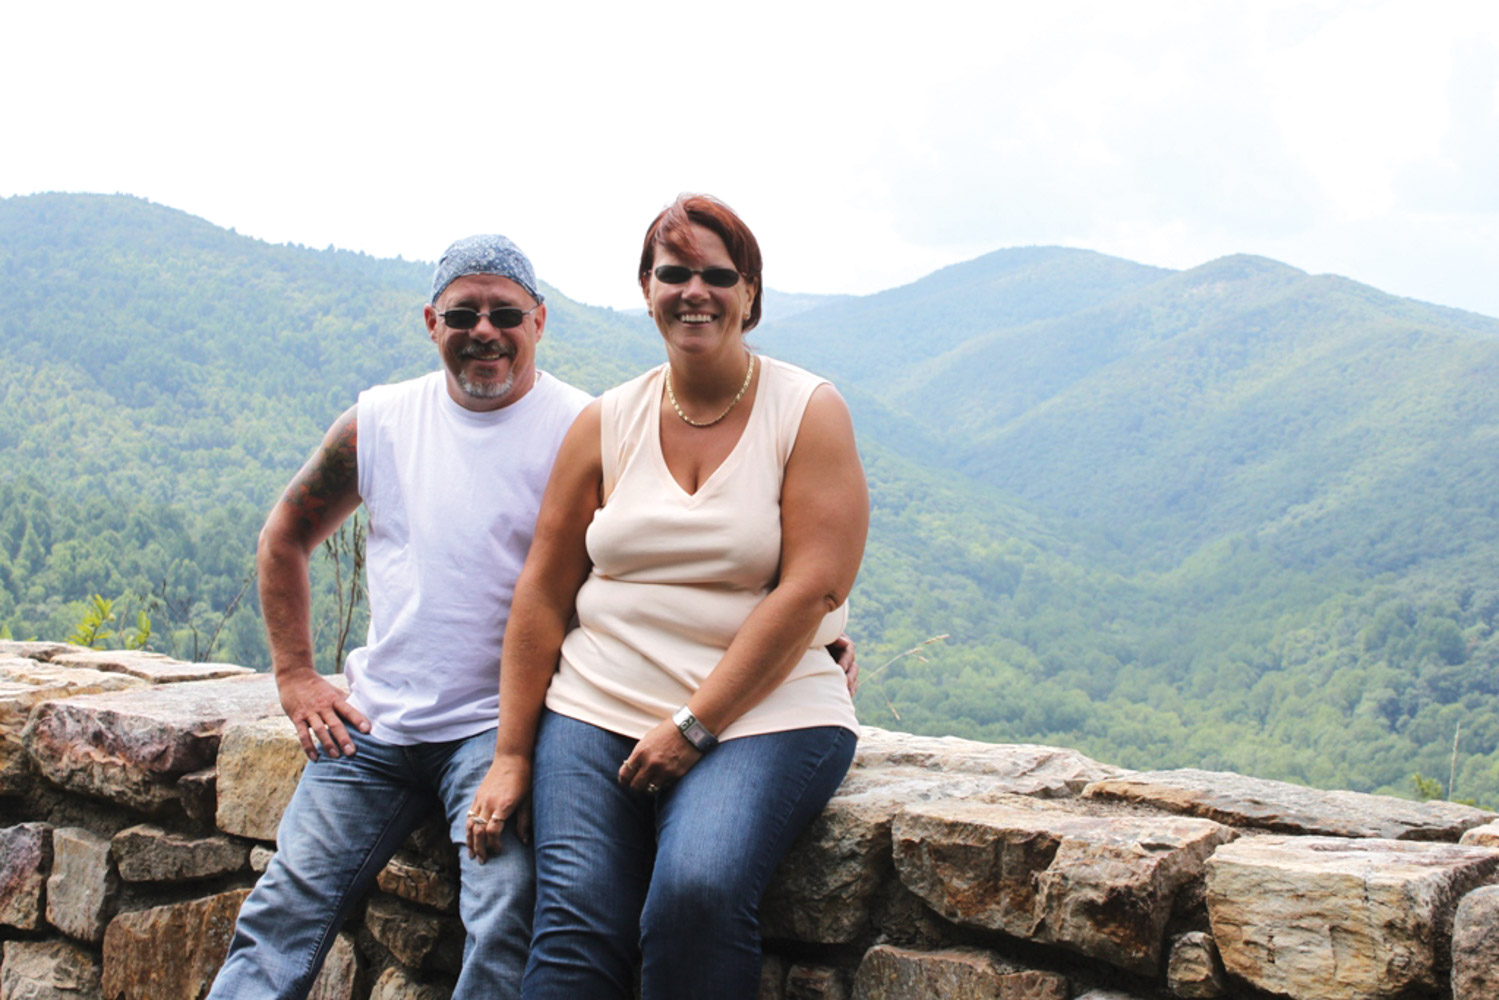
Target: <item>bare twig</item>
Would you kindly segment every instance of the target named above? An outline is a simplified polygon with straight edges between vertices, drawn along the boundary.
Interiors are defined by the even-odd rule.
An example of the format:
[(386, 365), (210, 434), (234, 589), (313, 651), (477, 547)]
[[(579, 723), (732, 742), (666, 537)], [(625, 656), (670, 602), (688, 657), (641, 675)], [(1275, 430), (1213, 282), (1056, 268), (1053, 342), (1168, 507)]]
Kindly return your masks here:
[(880, 695), (894, 718), (898, 721), (902, 721), (898, 711), (892, 701), (884, 691), (876, 678), (879, 674), (898, 661), (911, 655), (922, 663), (930, 662), (920, 651), (927, 646), (948, 639), (950, 635), (945, 633), (930, 637), (914, 646), (892, 657), (873, 671), (863, 677), (863, 680), (873, 681)]

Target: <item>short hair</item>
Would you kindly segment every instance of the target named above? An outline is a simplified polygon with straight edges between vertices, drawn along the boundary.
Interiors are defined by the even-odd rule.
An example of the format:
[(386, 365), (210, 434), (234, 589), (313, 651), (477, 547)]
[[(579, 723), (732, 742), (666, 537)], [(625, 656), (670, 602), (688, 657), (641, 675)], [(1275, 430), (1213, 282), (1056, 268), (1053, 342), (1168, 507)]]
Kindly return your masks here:
[(697, 250), (692, 241), (691, 226), (698, 225), (718, 235), (722, 239), (736, 270), (755, 285), (755, 292), (744, 331), (752, 330), (760, 321), (764, 289), (761, 277), (763, 264), (759, 246), (751, 230), (731, 208), (717, 198), (703, 194), (681, 194), (652, 221), (645, 235), (637, 278), (643, 289), (648, 289), (657, 245), (663, 246), (680, 255), (688, 255)]

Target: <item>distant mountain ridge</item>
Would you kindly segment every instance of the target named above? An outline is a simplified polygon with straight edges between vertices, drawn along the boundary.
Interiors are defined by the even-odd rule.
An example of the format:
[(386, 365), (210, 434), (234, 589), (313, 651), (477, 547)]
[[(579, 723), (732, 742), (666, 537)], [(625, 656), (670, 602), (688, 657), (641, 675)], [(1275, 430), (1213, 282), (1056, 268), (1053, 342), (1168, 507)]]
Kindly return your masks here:
[[(767, 321), (750, 336), (756, 348), (832, 377), (852, 406), (872, 486), (873, 534), (852, 607), (868, 679), (858, 703), (867, 722), (997, 741), (1059, 742), (1133, 766), (1196, 765), (1364, 790), (1408, 791), (1412, 771), (1445, 776), (1459, 724), (1458, 792), (1499, 801), (1499, 475), (1499, 321), (1390, 296), (1364, 285), (1241, 254), (1177, 272), (1082, 250), (1030, 247), (994, 252), (883, 293), (853, 297), (768, 295)], [(0, 627), (59, 639), (87, 595), (166, 594), (206, 620), (229, 605), (244, 574), (258, 519), (331, 420), (367, 385), (431, 370), (436, 362), (419, 320), (431, 265), (258, 242), (165, 207), (123, 196), (40, 195), (0, 203)], [(658, 335), (645, 316), (581, 305), (548, 285), (548, 327), (539, 354), (543, 368), (596, 392), (662, 360)], [(217, 655), (264, 665), (258, 622), (237, 618)], [(162, 630), (162, 642), (204, 637), (207, 625)], [(939, 632), (950, 637), (915, 656), (898, 655)]]

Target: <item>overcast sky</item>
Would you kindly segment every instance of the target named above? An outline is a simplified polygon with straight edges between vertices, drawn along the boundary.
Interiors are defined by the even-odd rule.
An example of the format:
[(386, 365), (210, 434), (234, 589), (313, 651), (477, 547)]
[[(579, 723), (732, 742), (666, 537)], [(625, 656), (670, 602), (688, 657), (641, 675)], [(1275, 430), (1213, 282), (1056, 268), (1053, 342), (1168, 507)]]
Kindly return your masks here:
[(141, 3), (10, 4), (2, 18), (8, 43), (0, 69), (0, 196), (46, 191), (128, 192), (263, 239), (432, 261), (458, 235), (503, 231), (529, 251), (543, 279), (585, 303), (637, 307), (632, 274), (642, 232), (654, 213), (681, 190), (712, 192), (736, 207), (762, 240), (768, 285), (785, 291), (866, 293), (909, 282), (939, 267), (1004, 247), (1058, 243), (1182, 269), (1234, 252), (1260, 253), (1312, 272), (1336, 272), (1399, 294), (1499, 316), (1499, 4), (1492, 1), (1005, 2), (673, 4), (483, 2), (479, 3)]

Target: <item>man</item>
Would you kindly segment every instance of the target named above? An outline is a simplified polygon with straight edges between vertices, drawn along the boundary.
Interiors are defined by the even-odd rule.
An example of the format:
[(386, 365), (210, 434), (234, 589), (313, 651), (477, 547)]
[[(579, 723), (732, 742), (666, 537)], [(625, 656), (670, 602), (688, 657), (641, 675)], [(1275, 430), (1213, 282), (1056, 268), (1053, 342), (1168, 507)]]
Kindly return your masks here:
[[(210, 1000), (304, 998), (344, 919), (409, 832), (435, 807), (442, 808), (453, 844), (464, 844), (466, 812), (493, 756), (498, 704), (497, 669), (513, 588), (528, 549), (544, 487), (562, 437), (590, 396), (535, 369), (535, 352), (547, 312), (527, 256), (503, 236), (474, 236), (449, 246), (436, 270), (424, 321), (444, 368), (420, 379), (368, 390), (338, 419), (275, 506), (262, 530), (258, 554), (260, 594), (281, 702), (310, 761), (278, 830), (278, 852), (242, 908), (229, 954), (209, 996)], [(460, 912), (466, 931), (463, 965), (453, 1000), (516, 996), (529, 942), (534, 883), (530, 851), (506, 828), (501, 850), (484, 861), (460, 850)], [(308, 563), (315, 550), (362, 502), (370, 513), (367, 564), (371, 617), (368, 644), (348, 655), (348, 698), (313, 669)]]

